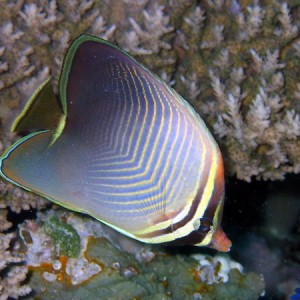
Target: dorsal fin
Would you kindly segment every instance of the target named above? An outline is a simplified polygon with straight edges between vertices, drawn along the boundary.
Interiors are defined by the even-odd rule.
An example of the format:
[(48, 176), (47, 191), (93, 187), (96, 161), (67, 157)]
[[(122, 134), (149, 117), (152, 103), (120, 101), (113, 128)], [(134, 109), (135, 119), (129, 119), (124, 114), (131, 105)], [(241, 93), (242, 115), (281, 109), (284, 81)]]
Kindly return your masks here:
[(33, 94), (30, 98), (25, 106), (21, 112), (14, 121), (11, 127), (11, 132), (14, 132), (18, 134), (30, 133), (42, 130), (52, 130), (56, 128), (63, 113), (62, 107), (54, 93), (53, 86), (52, 87), (51, 77), (50, 77), (42, 83)]

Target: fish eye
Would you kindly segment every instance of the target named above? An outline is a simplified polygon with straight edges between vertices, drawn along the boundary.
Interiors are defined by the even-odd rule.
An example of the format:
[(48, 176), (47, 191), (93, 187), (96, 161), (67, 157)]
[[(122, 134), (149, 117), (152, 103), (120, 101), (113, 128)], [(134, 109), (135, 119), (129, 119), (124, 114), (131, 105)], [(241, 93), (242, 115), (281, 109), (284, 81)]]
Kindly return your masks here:
[(212, 221), (210, 219), (204, 218), (202, 218), (198, 221), (200, 221), (200, 225), (197, 230), (197, 232), (200, 232), (205, 234), (209, 232), (212, 229), (213, 225)]

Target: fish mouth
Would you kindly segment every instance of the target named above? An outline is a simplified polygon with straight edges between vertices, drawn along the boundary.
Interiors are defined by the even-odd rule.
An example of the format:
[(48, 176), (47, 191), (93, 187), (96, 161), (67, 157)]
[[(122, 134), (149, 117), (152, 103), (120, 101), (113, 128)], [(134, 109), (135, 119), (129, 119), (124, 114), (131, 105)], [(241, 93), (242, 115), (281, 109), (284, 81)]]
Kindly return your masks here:
[(213, 234), (212, 239), (208, 246), (209, 247), (217, 250), (223, 252), (229, 252), (232, 245), (232, 243), (226, 235), (221, 227), (220, 226)]

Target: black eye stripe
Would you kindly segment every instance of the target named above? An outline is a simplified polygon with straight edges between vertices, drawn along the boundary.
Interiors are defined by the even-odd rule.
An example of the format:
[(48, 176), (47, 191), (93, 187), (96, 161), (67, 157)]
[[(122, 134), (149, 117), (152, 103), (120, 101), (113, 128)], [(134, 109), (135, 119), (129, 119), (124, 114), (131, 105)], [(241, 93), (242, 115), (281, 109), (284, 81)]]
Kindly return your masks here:
[(198, 229), (197, 228), (197, 232), (206, 233), (208, 233), (211, 229), (213, 225), (213, 224), (212, 220), (211, 220), (207, 218), (201, 218), (200, 221), (200, 225)]

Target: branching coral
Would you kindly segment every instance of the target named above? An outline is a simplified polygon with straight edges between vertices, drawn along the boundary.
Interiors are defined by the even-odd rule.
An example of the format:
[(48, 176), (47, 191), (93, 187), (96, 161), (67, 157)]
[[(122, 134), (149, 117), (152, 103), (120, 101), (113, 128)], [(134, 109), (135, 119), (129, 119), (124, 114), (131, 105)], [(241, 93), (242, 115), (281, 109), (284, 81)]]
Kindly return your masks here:
[(136, 56), (150, 68), (167, 80), (182, 94), (195, 105), (217, 137), (224, 154), (227, 172), (248, 181), (253, 177), (260, 179), (282, 179), (286, 173), (298, 173), (300, 169), (299, 116), (299, 71), (297, 66), (300, 55), (299, 24), (299, 4), (280, 1), (265, 1), (263, 5), (255, 1), (244, 0), (236, 1), (203, 1), (200, 6), (193, 0), (171, 3), (162, 0), (122, 1), (80, 1), (74, 0), (61, 3), (53, 0), (46, 3), (42, 0), (34, 2), (29, 1), (1, 2), (0, 63), (1, 119), (6, 132), (12, 109), (20, 108), (19, 102), (24, 103), (38, 84), (51, 74), (56, 84), (63, 56), (71, 40), (84, 31), (113, 41)]
[(128, 18), (133, 28), (133, 30), (127, 33), (127, 39), (128, 49), (131, 53), (136, 54), (141, 54), (146, 55), (159, 52), (160, 48), (167, 49), (167, 50), (171, 48), (170, 44), (162, 40), (162, 38), (165, 34), (170, 32), (175, 29), (169, 25), (169, 17), (164, 15), (163, 11), (164, 7), (156, 4), (153, 9), (153, 11), (151, 14), (146, 10), (143, 11), (144, 23), (145, 30), (132, 18)]
[[(214, 5), (208, 6), (204, 14), (201, 7), (197, 6), (184, 18), (183, 30), (187, 45), (193, 45), (194, 36), (189, 35), (190, 30), (195, 32), (195, 26), (198, 26), (198, 48), (187, 47), (184, 63), (179, 66), (179, 77), (176, 87), (190, 98), (196, 107), (207, 116), (207, 121), (212, 128), (224, 153), (226, 170), (240, 178), (249, 182), (253, 176), (259, 179), (283, 179), (286, 173), (298, 173), (300, 169), (300, 120), (298, 100), (299, 82), (300, 73), (297, 67), (299, 54), (299, 25), (300, 17), (295, 6), (291, 9), (287, 3), (266, 1), (265, 6), (247, 1), (215, 1)], [(195, 12), (202, 12), (199, 25), (195, 20)]]
[[(100, 13), (99, 8), (96, 8), (94, 1), (80, 1), (74, 0), (59, 4), (54, 0), (48, 2), (40, 1), (32, 3), (29, 1), (21, 1), (6, 3), (3, 0), (0, 5), (1, 12), (0, 35), (0, 90), (3, 93), (0, 102), (0, 106), (8, 106), (11, 110), (23, 98), (28, 98), (34, 89), (51, 74), (56, 82), (58, 77), (63, 57), (70, 42), (75, 36), (89, 29), (95, 34), (106, 38), (110, 38), (115, 28), (113, 24), (106, 26), (106, 22)], [(4, 121), (8, 118), (6, 110), (1, 110), (0, 116)]]
[(23, 258), (18, 254), (11, 251), (12, 244), (15, 237), (15, 233), (6, 234), (1, 232), (5, 231), (11, 227), (11, 223), (6, 220), (6, 210), (0, 210), (0, 300), (5, 300), (10, 297), (15, 298), (26, 295), (31, 292), (31, 288), (27, 285), (21, 283), (26, 279), (27, 267), (15, 265), (18, 263), (22, 262)]
[(48, 203), (48, 201), (43, 198), (37, 196), (33, 194), (27, 192), (11, 184), (5, 183), (0, 180), (0, 209), (10, 208), (14, 212), (19, 214), (22, 210), (39, 209), (45, 208)]

